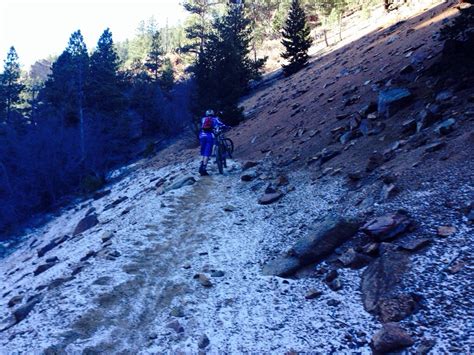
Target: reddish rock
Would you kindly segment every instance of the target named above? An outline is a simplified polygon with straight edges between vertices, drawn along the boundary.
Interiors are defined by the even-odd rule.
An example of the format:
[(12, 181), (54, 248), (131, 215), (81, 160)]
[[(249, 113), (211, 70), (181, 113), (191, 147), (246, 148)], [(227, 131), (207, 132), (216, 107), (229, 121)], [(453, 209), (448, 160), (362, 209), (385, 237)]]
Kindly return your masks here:
[(400, 213), (395, 213), (375, 218), (369, 221), (362, 227), (362, 231), (367, 234), (375, 238), (379, 241), (386, 241), (394, 238), (407, 231), (412, 224), (410, 219), (404, 214)]
[(375, 352), (385, 353), (397, 350), (400, 350), (413, 345), (414, 341), (408, 333), (404, 330), (396, 323), (387, 323), (373, 336), (371, 345)]
[(258, 201), (259, 204), (264, 205), (268, 205), (273, 203), (279, 200), (283, 195), (283, 193), (276, 191), (278, 192), (271, 193), (267, 193), (262, 196)]

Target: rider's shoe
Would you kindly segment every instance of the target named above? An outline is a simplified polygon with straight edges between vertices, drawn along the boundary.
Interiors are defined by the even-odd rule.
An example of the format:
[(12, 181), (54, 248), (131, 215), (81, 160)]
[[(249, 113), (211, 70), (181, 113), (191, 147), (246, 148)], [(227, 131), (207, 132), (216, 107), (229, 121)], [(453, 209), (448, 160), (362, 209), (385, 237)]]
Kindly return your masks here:
[(200, 175), (203, 176), (207, 176), (209, 175), (206, 170), (206, 166), (205, 168), (204, 164), (201, 164), (199, 170)]

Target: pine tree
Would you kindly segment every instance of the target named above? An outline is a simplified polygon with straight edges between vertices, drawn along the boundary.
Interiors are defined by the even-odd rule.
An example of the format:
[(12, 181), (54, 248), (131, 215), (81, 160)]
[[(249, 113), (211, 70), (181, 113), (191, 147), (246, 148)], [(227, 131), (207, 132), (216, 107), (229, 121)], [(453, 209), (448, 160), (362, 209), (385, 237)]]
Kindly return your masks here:
[(94, 147), (89, 148), (88, 156), (94, 167), (95, 172), (102, 171), (109, 163), (113, 165), (128, 147), (130, 132), (130, 120), (126, 113), (127, 105), (123, 90), (121, 78), (118, 73), (119, 61), (114, 45), (111, 31), (107, 28), (100, 37), (96, 48), (91, 57), (86, 93), (88, 111), (91, 118), (91, 131), (94, 138), (92, 143)]
[(12, 112), (17, 104), (20, 102), (20, 94), (24, 87), (20, 82), (20, 66), (18, 60), (18, 56), (13, 45), (10, 49), (4, 62), (4, 69), (2, 74), (0, 74), (0, 118), (3, 118), (6, 122), (10, 122), (12, 118)]
[(102, 113), (109, 114), (119, 114), (123, 109), (125, 104), (120, 81), (118, 75), (119, 60), (114, 45), (111, 31), (107, 28), (102, 34), (99, 39), (97, 46), (90, 59), (90, 65), (86, 91), (87, 95), (87, 105), (89, 109)]
[(160, 69), (162, 65), (162, 60), (163, 52), (161, 44), (161, 36), (159, 31), (157, 31), (153, 34), (150, 48), (145, 64), (146, 69), (147, 68), (151, 75), (153, 81), (158, 83)]
[(306, 15), (298, 0), (292, 0), (291, 6), (282, 35), (283, 36), (282, 43), (287, 50), (281, 56), (290, 63), (282, 66), (286, 75), (290, 75), (296, 72), (306, 65), (308, 58), (308, 51), (311, 46), (312, 42), (310, 35), (310, 30), (306, 21)]
[[(197, 103), (195, 109), (197, 115), (209, 108), (217, 109), (223, 112), (222, 118), (229, 124), (237, 124), (242, 116), (242, 111), (238, 106), (238, 102), (248, 89), (249, 82), (255, 75), (255, 63), (249, 58), (251, 37), (250, 21), (245, 15), (243, 5), (228, 5), (226, 14), (221, 18), (217, 19), (214, 24), (214, 33), (210, 34), (205, 48), (199, 55), (193, 68), (197, 89)], [(259, 62), (260, 67), (264, 64)]]
[(172, 63), (170, 59), (166, 58), (163, 63), (163, 67), (160, 79), (160, 83), (161, 87), (165, 93), (169, 94), (174, 85), (174, 71)]

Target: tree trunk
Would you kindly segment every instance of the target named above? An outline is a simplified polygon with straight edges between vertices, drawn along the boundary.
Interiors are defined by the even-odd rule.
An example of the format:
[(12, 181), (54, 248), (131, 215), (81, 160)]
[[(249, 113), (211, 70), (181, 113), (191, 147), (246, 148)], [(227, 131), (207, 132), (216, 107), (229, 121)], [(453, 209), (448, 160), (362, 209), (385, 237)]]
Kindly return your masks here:
[(329, 48), (329, 44), (327, 36), (327, 29), (324, 29), (323, 31), (325, 43), (327, 48), (328, 46)]

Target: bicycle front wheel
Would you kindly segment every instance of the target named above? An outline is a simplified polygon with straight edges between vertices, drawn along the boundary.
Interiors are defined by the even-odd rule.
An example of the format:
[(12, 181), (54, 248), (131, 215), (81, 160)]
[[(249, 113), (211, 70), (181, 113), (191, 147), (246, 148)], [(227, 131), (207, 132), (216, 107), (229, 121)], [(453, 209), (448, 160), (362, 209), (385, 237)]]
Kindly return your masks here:
[(225, 159), (223, 155), (223, 153), (221, 145), (218, 145), (216, 148), (216, 160), (218, 168), (220, 174), (223, 174), (224, 172), (224, 163), (223, 159)]
[(230, 158), (232, 158), (232, 155), (234, 151), (234, 145), (233, 141), (229, 138), (225, 138), (224, 140), (224, 144), (228, 153)]

